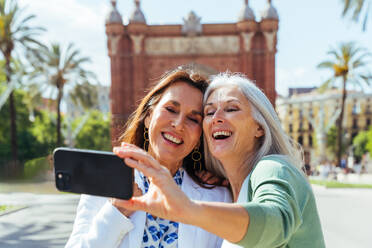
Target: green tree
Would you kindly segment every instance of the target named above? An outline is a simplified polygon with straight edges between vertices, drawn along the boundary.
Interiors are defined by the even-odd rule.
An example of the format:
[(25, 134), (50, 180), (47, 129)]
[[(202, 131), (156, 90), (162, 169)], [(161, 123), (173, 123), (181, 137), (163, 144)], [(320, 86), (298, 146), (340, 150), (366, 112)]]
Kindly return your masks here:
[(36, 111), (35, 116), (35, 120), (34, 118), (33, 124), (30, 128), (31, 133), (35, 138), (39, 146), (39, 152), (37, 152), (37, 156), (33, 156), (36, 157), (44, 156), (46, 155), (51, 154), (57, 143), (56, 136), (52, 134), (54, 134), (56, 127), (56, 123), (52, 121), (55, 117), (51, 119), (51, 115), (57, 115), (46, 111)]
[[(35, 121), (31, 123), (29, 116), (29, 110), (23, 100), (26, 96), (27, 92), (20, 90), (15, 90), (14, 93), (15, 101), (17, 109), (17, 117), (16, 122), (19, 129), (17, 136), (19, 151), (18, 157), (20, 166), (25, 162), (30, 159), (44, 156), (50, 153), (55, 146), (55, 141), (51, 137), (52, 131), (55, 127), (55, 124), (51, 123), (49, 118), (50, 114), (43, 111), (35, 111)], [(10, 130), (10, 124), (8, 121), (10, 113), (6, 110), (10, 102), (6, 102), (4, 107), (0, 111), (0, 172), (6, 172), (5, 174), (9, 176), (14, 176), (13, 169), (10, 162), (11, 154), (11, 149), (8, 145), (11, 139)], [(19, 176), (23, 171), (18, 171)]]
[(333, 74), (321, 87), (323, 89), (328, 88), (336, 83), (341, 81), (342, 96), (341, 101), (341, 111), (340, 116), (337, 121), (337, 150), (336, 155), (337, 161), (337, 165), (340, 165), (342, 153), (342, 139), (343, 129), (342, 124), (343, 122), (345, 101), (347, 97), (347, 86), (355, 85), (362, 87), (366, 84), (369, 85), (372, 78), (371, 74), (367, 73), (368, 63), (366, 58), (372, 56), (366, 49), (359, 47), (358, 48), (354, 42), (349, 42), (347, 43), (341, 43), (340, 47), (337, 49), (332, 48), (327, 54), (332, 58), (323, 62), (318, 65), (318, 68), (331, 70)]
[(96, 108), (99, 103), (98, 102), (98, 95), (97, 86), (92, 84), (87, 81), (85, 82), (77, 85), (69, 92), (69, 96), (70, 96), (75, 105), (80, 106), (85, 110), (91, 109), (92, 108)]
[(372, 126), (371, 126), (367, 134), (367, 139), (368, 139), (366, 147), (370, 155), (372, 156)]
[(359, 132), (357, 136), (354, 137), (353, 142), (354, 150), (354, 154), (357, 158), (361, 159), (363, 155), (364, 154), (368, 151), (367, 147), (368, 139), (368, 132), (366, 131), (361, 131), (363, 132)]
[[(80, 131), (76, 138), (76, 148), (88, 149), (99, 150), (112, 151), (111, 145), (110, 126), (110, 118), (108, 117), (105, 118), (104, 114), (103, 114), (97, 110), (91, 112), (89, 117), (82, 129)], [(77, 120), (74, 126), (78, 125), (79, 120)]]
[(363, 15), (362, 27), (364, 32), (366, 30), (369, 14), (370, 6), (372, 2), (371, 0), (341, 0), (343, 4), (343, 10), (342, 14), (344, 17), (348, 15), (351, 15), (351, 19), (356, 22), (358, 22), (361, 15), (362, 17)]
[[(332, 126), (326, 135), (326, 146), (328, 151), (332, 154), (336, 155), (338, 150), (337, 135), (338, 128), (336, 126)], [(347, 147), (349, 143), (349, 140), (345, 139), (342, 139), (342, 145), (341, 150), (342, 154), (345, 153)]]
[[(17, 46), (22, 46), (27, 48), (31, 45), (36, 44), (41, 44), (33, 38), (45, 29), (38, 27), (30, 27), (29, 22), (36, 17), (34, 15), (30, 15), (23, 17), (22, 9), (18, 7), (17, 1), (13, 0), (0, 0), (0, 50), (5, 60), (5, 67), (6, 81), (9, 85), (11, 82), (12, 73), (11, 63), (13, 56), (13, 52)], [(17, 134), (16, 115), (16, 107), (14, 93), (12, 92), (9, 96), (9, 105), (8, 105), (10, 114), (9, 118), (10, 122), (11, 146), (13, 163), (16, 164), (18, 160)]]
[(36, 72), (35, 77), (41, 82), (50, 86), (57, 91), (57, 125), (56, 129), (57, 135), (57, 144), (58, 146), (62, 144), (61, 128), (61, 103), (64, 95), (64, 91), (67, 84), (74, 84), (84, 82), (91, 78), (94, 78), (94, 74), (83, 68), (83, 64), (91, 61), (88, 57), (82, 57), (79, 50), (75, 49), (73, 44), (71, 42), (65, 50), (57, 43), (53, 43), (47, 47), (42, 47), (38, 50), (31, 50), (28, 56)]
[(3, 85), (1, 84), (6, 83), (6, 75), (4, 69), (3, 70), (5, 63), (5, 61), (1, 60), (0, 63), (0, 85)]

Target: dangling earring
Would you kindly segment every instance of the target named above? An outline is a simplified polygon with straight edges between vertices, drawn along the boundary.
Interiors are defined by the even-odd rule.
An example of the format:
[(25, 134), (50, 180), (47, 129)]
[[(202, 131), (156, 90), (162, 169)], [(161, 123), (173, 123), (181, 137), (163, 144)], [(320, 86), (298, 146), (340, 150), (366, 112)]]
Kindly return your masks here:
[(191, 155), (192, 159), (194, 162), (194, 170), (196, 170), (198, 166), (199, 171), (200, 171), (202, 170), (202, 166), (201, 161), (202, 155), (199, 150), (199, 147), (195, 147)]
[(143, 149), (147, 151), (148, 151), (149, 139), (148, 132), (148, 128), (145, 127), (144, 130), (144, 137), (143, 135), (144, 140)]

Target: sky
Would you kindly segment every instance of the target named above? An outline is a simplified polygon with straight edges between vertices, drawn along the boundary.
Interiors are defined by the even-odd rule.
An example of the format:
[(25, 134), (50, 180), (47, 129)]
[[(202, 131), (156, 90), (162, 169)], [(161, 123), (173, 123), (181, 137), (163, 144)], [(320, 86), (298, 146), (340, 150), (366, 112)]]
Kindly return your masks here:
[[(338, 46), (342, 42), (356, 41), (358, 45), (366, 48), (372, 53), (372, 23), (370, 19), (367, 31), (362, 32), (361, 25), (350, 21), (341, 17), (342, 7), (340, 0), (313, 0), (309, 1), (301, 0), (271, 0), (279, 15), (279, 25), (276, 61), (276, 89), (279, 94), (286, 95), (289, 87), (309, 87), (318, 86), (332, 75), (330, 71), (317, 69), (317, 65), (328, 58), (327, 51)], [(47, 32), (39, 37), (44, 43), (57, 42), (65, 46), (72, 42), (80, 50), (82, 55), (90, 57), (92, 62), (85, 67), (96, 73), (99, 82), (105, 85), (110, 85), (110, 62), (108, 57), (105, 30), (105, 18), (109, 11), (110, 0), (18, 0), (21, 7), (26, 7), (25, 14), (35, 14), (36, 18), (31, 24), (46, 28)], [(243, 5), (244, 0), (189, 0), (185, 1), (177, 0), (141, 0), (141, 7), (148, 24), (183, 24), (183, 18), (192, 10), (201, 18), (201, 23), (231, 23), (236, 22), (239, 12)], [(125, 24), (134, 8), (134, 0), (117, 0), (119, 9)], [(250, 0), (249, 4), (255, 13), (256, 19), (260, 20), (260, 14), (266, 4), (267, 0)]]

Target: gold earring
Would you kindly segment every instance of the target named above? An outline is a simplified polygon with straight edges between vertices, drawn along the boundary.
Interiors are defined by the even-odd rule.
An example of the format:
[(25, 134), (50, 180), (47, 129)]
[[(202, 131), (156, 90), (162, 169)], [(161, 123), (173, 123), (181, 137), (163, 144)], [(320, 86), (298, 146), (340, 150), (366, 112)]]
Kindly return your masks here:
[(192, 159), (194, 162), (194, 169), (195, 171), (197, 167), (199, 167), (199, 171), (203, 170), (202, 169), (202, 165), (201, 162), (202, 155), (199, 150), (199, 147), (195, 147), (191, 155)]
[(148, 151), (149, 139), (148, 132), (148, 128), (145, 127), (144, 130), (144, 137), (143, 135), (144, 140), (143, 149), (147, 151)]

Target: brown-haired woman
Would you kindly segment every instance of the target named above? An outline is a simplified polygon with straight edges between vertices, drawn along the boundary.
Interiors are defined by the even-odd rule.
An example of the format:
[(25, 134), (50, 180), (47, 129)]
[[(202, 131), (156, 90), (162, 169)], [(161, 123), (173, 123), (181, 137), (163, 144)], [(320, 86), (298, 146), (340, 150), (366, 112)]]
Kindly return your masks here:
[[(218, 187), (211, 189), (203, 187), (194, 173), (204, 167), (204, 162), (201, 158), (202, 150), (202, 101), (203, 95), (208, 83), (199, 75), (183, 69), (178, 69), (169, 73), (161, 79), (143, 99), (128, 122), (121, 140), (143, 148), (155, 159), (167, 168), (171, 173), (175, 181), (186, 195), (192, 199), (207, 201), (218, 201), (231, 202), (231, 195), (226, 188)], [(73, 230), (66, 247), (181, 247), (220, 247), (222, 239), (200, 228), (163, 219), (141, 211), (131, 212), (122, 207), (122, 201), (117, 199), (110, 199), (94, 196), (82, 195), (78, 208)], [(150, 182), (141, 172), (135, 171), (135, 194), (143, 194), (148, 191)]]

